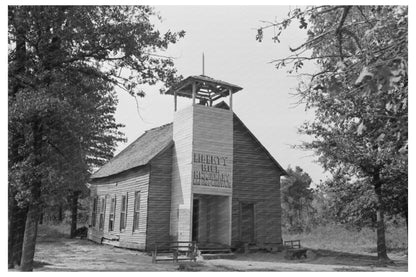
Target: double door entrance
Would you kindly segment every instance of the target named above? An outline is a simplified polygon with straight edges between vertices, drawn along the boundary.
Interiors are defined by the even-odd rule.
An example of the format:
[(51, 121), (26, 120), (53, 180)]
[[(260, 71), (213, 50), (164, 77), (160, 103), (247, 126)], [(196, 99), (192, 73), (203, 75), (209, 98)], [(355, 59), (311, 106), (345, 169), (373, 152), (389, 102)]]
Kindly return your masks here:
[[(231, 244), (231, 196), (219, 196), (199, 194), (195, 194), (193, 199), (192, 216), (192, 240), (201, 244), (208, 243), (219, 243), (229, 245)], [(239, 208), (239, 239), (241, 242), (250, 243), (255, 242), (255, 205), (252, 203), (240, 203)]]

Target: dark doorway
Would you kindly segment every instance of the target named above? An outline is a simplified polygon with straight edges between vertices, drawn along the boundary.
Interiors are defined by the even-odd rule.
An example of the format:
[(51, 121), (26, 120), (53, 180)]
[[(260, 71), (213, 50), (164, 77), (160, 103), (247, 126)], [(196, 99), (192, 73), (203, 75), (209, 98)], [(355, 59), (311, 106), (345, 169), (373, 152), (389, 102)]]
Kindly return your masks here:
[(193, 199), (193, 205), (192, 224), (192, 241), (194, 241), (198, 242), (199, 230), (199, 199)]
[(249, 243), (254, 242), (254, 231), (255, 223), (254, 204), (250, 203), (241, 203), (240, 210), (240, 233), (241, 241)]

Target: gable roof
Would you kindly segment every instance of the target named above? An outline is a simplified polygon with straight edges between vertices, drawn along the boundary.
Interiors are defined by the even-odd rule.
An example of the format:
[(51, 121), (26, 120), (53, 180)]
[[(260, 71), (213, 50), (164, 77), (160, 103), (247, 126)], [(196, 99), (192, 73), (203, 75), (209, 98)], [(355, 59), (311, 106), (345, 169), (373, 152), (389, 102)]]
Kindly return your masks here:
[(117, 155), (114, 157), (91, 176), (91, 179), (103, 178), (120, 173), (127, 170), (148, 164), (151, 160), (170, 145), (173, 143), (173, 124), (170, 123), (159, 127), (151, 129), (147, 131)]
[[(249, 135), (259, 146), (271, 160), (275, 165), (278, 169), (279, 168), (282, 173), (282, 175), (288, 175), (286, 171), (283, 168), (270, 153), (265, 147), (255, 136), (250, 130), (235, 113), (233, 113), (234, 117), (246, 130)], [(221, 102), (214, 106), (224, 109), (229, 109), (229, 107), (224, 101), (222, 102)]]
[[(153, 158), (173, 144), (173, 122), (159, 127), (151, 129), (147, 131), (117, 155), (114, 157), (91, 176), (91, 179), (96, 179), (118, 174), (127, 170), (148, 164)], [(266, 154), (280, 171), (281, 171), (283, 175), (288, 175), (282, 167), (239, 118), (234, 112), (234, 118), (239, 121), (241, 125), (245, 128), (250, 136)], [(224, 101), (215, 105), (216, 108), (229, 109), (229, 107)]]

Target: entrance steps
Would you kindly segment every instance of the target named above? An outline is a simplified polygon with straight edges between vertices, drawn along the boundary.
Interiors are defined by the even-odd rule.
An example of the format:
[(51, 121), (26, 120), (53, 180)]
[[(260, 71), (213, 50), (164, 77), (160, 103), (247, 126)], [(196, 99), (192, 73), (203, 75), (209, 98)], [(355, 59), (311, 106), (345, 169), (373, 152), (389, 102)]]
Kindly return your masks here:
[(105, 244), (117, 247), (119, 246), (119, 236), (113, 236), (109, 237), (102, 237), (101, 240), (101, 244)]
[(230, 246), (224, 244), (216, 243), (199, 243), (198, 245), (198, 249), (202, 257), (207, 260), (212, 259), (231, 259), (235, 258), (235, 256), (230, 247)]

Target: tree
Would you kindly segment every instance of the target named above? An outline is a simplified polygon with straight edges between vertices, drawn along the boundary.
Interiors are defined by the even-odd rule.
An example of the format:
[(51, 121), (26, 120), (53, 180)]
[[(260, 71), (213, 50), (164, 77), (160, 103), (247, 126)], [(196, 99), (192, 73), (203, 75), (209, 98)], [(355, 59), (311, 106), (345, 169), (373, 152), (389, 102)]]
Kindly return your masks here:
[(377, 225), (377, 247), (379, 261), (388, 261), (385, 241), (384, 216), (386, 199), (384, 191), (387, 187), (396, 186), (394, 179), (407, 188), (408, 118), (408, 77), (407, 73), (408, 47), (408, 8), (404, 6), (321, 6), (291, 10), (285, 20), (273, 23), (258, 30), (257, 39), (262, 41), (264, 29), (275, 28), (277, 35), (272, 38), (278, 42), (280, 34), (293, 22), (299, 22), (299, 28), (307, 31), (307, 40), (299, 46), (291, 49), (293, 55), (275, 60), (276, 67), (290, 66), (289, 71), (300, 73), (305, 62), (314, 61), (319, 71), (312, 74), (301, 74), (303, 79), (298, 89), (299, 100), (315, 112), (315, 120), (304, 124), (300, 129), (301, 133), (311, 135), (315, 140), (302, 146), (307, 149), (314, 149), (325, 169), (335, 172), (342, 169), (371, 183), (375, 198)]
[(300, 167), (296, 166), (294, 171), (290, 166), (286, 171), (288, 175), (281, 183), (282, 205), (282, 216), (284, 224), (288, 226), (290, 231), (300, 232), (304, 230), (305, 225), (308, 225), (307, 219), (312, 209), (311, 205), (313, 198), (313, 192), (310, 187), (312, 180), (308, 174)]
[(168, 86), (178, 78), (172, 60), (159, 53), (183, 36), (185, 32), (160, 34), (149, 21), (155, 14), (154, 10), (146, 6), (9, 6), (9, 200), (9, 267), (19, 263), (21, 254), (21, 270), (32, 270), (38, 220), (41, 207), (51, 198), (67, 197), (71, 193), (76, 193), (85, 182), (92, 167), (102, 164), (111, 157), (116, 145), (123, 138), (114, 119), (116, 100), (113, 90), (116, 85), (134, 96), (144, 96), (144, 92), (139, 86), (143, 84), (154, 84), (159, 81)]
[[(328, 212), (325, 216), (330, 218), (336, 222), (353, 226), (357, 228), (367, 227), (376, 228), (376, 213), (377, 203), (372, 186), (371, 180), (363, 179), (350, 178), (348, 173), (339, 171), (332, 178), (323, 182), (318, 187), (316, 191), (325, 195), (325, 204), (328, 208)], [(395, 218), (400, 217), (407, 219), (407, 187), (400, 183), (395, 183), (384, 186), (383, 193), (383, 197), (385, 199), (385, 214)]]

